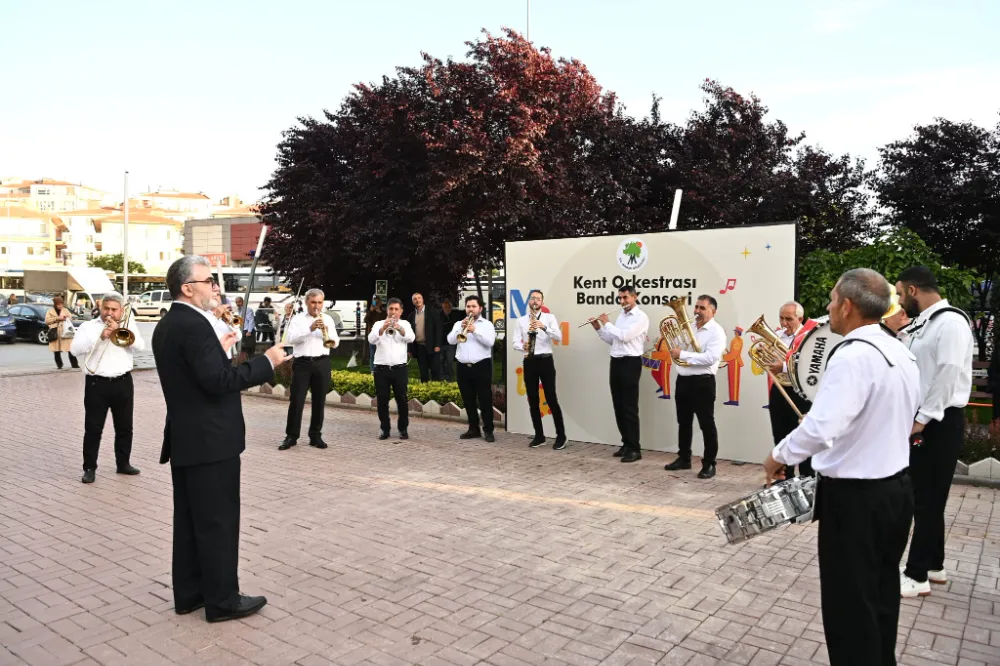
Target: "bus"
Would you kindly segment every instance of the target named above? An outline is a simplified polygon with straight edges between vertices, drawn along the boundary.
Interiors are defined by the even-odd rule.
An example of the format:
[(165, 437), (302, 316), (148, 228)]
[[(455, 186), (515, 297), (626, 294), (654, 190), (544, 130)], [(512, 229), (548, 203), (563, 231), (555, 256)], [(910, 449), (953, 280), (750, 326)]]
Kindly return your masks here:
[[(135, 302), (142, 293), (158, 290), (163, 290), (167, 289), (165, 275), (137, 274), (128, 274), (128, 284), (129, 300)], [(120, 293), (124, 293), (123, 285), (124, 277), (122, 273), (116, 273), (112, 281), (116, 290)]]

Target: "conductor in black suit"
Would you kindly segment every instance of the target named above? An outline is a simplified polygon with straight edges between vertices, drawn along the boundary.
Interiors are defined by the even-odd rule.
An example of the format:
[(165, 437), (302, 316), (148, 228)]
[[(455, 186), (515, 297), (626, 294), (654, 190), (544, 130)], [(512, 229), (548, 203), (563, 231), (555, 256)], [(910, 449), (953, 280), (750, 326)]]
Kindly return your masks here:
[(218, 288), (207, 259), (189, 254), (174, 262), (168, 269), (166, 280), (174, 305), (155, 327), (152, 346), (167, 409), (161, 464), (170, 461), (173, 486), (174, 520), (172, 579), (176, 614), (187, 614), (204, 606), (209, 623), (230, 620), (255, 613), (267, 603), (263, 596), (251, 597), (240, 594), (237, 574), (240, 512), (240, 455), (246, 445), (240, 391), (273, 379), (273, 369), (286, 359), (281, 347), (272, 347), (263, 355), (234, 368), (226, 354), (238, 337), (232, 330), (219, 338), (210, 322), (212, 311), (219, 303)]

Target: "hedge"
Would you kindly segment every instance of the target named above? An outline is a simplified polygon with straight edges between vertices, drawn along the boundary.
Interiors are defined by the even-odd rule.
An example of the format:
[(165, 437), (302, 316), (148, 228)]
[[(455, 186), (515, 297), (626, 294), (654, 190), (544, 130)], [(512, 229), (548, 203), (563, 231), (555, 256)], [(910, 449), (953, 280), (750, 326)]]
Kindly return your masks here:
[[(433, 400), (442, 405), (452, 402), (462, 409), (464, 405), (457, 384), (448, 382), (439, 381), (423, 383), (411, 379), (408, 384), (407, 394), (409, 399), (415, 399), (422, 403)], [(345, 370), (333, 370), (331, 374), (332, 381), (331, 389), (342, 395), (349, 392), (356, 396), (364, 393), (371, 397), (375, 396), (374, 378), (371, 374), (354, 372)]]

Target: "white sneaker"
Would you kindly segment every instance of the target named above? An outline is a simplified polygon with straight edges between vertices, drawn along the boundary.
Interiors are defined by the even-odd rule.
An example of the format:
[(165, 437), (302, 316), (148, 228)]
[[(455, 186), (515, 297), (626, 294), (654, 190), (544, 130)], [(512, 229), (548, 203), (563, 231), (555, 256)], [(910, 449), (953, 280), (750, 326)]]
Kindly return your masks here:
[(900, 574), (900, 578), (901, 598), (915, 598), (919, 596), (927, 596), (931, 594), (930, 585), (928, 581), (922, 582), (918, 582), (910, 578), (904, 574)]
[(945, 584), (948, 582), (947, 573), (945, 569), (935, 571), (928, 571), (928, 579), (930, 583), (939, 584)]

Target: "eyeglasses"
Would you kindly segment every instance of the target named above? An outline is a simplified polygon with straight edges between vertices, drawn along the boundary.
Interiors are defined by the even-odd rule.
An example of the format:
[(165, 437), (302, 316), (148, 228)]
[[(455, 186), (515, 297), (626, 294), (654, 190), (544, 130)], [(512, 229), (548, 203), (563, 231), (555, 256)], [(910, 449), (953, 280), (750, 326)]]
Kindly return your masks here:
[(204, 280), (196, 281), (189, 281), (183, 284), (204, 284), (214, 286), (218, 286), (218, 282), (215, 277), (211, 277)]

